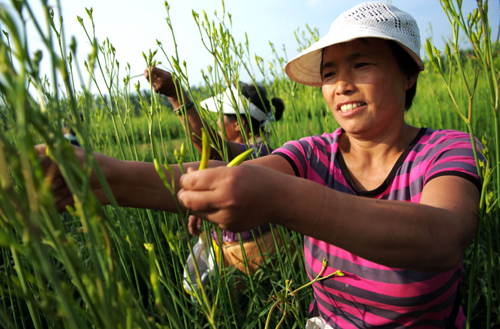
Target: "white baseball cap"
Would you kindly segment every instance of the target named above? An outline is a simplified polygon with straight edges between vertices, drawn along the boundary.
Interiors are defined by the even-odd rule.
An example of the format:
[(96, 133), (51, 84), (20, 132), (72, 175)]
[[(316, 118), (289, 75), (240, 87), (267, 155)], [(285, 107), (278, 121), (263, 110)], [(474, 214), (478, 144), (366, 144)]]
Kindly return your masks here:
[(285, 71), (291, 79), (302, 84), (319, 87), (323, 84), (320, 69), (322, 58), (322, 49), (329, 46), (354, 40), (360, 38), (378, 38), (395, 41), (414, 59), (422, 72), (424, 66), (420, 57), (420, 35), (418, 25), (412, 16), (385, 2), (368, 2), (356, 6), (344, 12), (332, 23), (328, 34), (302, 52), (286, 64)]
[[(222, 93), (204, 100), (200, 103), (202, 108), (204, 108), (212, 112), (217, 112), (221, 111), (225, 114), (236, 114), (237, 112), (241, 114), (249, 114), (253, 118), (260, 122), (263, 122), (269, 119), (268, 114), (263, 111), (254, 104), (248, 99), (239, 93), (236, 87), (232, 86), (231, 88), (228, 88)], [(233, 102), (233, 95), (235, 100)]]

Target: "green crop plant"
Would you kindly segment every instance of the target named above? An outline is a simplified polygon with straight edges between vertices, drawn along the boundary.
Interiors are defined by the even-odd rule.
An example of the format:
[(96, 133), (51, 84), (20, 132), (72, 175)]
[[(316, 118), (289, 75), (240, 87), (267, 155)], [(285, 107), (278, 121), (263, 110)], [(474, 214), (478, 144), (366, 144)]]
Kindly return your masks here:
[[(58, 0), (53, 8), (42, 0), (44, 17), (35, 16), (29, 2), (12, 0), (13, 11), (0, 6), (0, 20), (3, 31), (0, 41), (0, 274), (0, 327), (12, 328), (304, 328), (312, 295), (311, 282), (303, 266), (302, 236), (280, 227), (272, 231), (277, 252), (270, 255), (267, 246), (259, 251), (267, 260), (252, 276), (218, 263), (205, 282), (197, 273), (197, 282), (186, 282), (183, 275), (188, 257), (197, 241), (186, 231), (187, 215), (118, 207), (97, 166), (92, 151), (100, 152), (123, 160), (154, 162), (160, 176), (167, 182), (173, 164), (198, 161), (201, 157), (191, 143), (191, 132), (186, 129), (162, 97), (150, 90), (133, 89), (131, 66), (119, 62), (111, 40), (99, 36), (90, 7), (79, 20), (93, 49), (86, 61), (80, 62), (76, 56), (77, 42), (73, 39), (67, 44), (61, 19)], [(489, 161), (480, 169), (483, 181), (479, 227), (474, 242), (464, 254), (465, 281), (462, 285), (462, 302), (471, 328), (492, 328), (500, 325), (500, 278), (498, 274), (500, 249), (498, 192), (500, 187), (498, 101), (499, 45), (489, 33), (488, 2), (479, 0), (477, 10), (469, 15), (461, 11), (461, 1), (441, 1), (452, 26), (453, 38), (441, 54), (430, 45), (413, 107), (405, 116), (410, 125), (467, 131), (483, 144), (482, 153)], [(233, 84), (239, 89), (238, 82), (243, 73), (249, 76), (250, 82), (264, 86), (269, 96), (281, 98), (286, 106), (282, 121), (271, 122), (269, 147), (277, 148), (287, 141), (334, 130), (337, 126), (319, 89), (298, 84), (285, 77), (284, 66), (288, 59), (286, 49), (269, 44), (273, 59), (266, 63), (259, 55), (252, 55), (247, 36), (241, 42), (231, 33), (232, 17), (223, 7), (212, 21), (206, 13), (193, 13), (193, 24), (197, 25), (204, 45), (213, 58), (213, 64), (203, 69), (204, 85), (192, 86), (187, 71), (188, 64), (179, 57), (174, 30), (182, 28), (172, 25), (169, 6), (166, 2), (166, 22), (175, 46), (167, 52), (158, 40), (158, 50), (144, 51), (145, 68), (164, 63), (181, 87), (185, 89), (205, 123), (205, 146), (209, 143), (226, 161), (234, 158), (225, 143), (217, 144), (213, 134), (219, 134), (216, 121), (223, 113), (210, 114), (199, 106), (201, 100), (221, 93)], [(37, 156), (35, 144), (48, 144), (50, 156), (58, 164), (76, 204), (60, 215), (50, 187), (50, 177), (42, 174), (48, 160)], [(85, 151), (84, 161), (78, 163), (74, 150), (63, 137), (62, 121), (74, 128)], [(93, 169), (106, 189), (111, 205), (102, 207), (91, 192), (89, 177)], [(319, 39), (318, 30), (308, 26), (295, 32), (299, 51)], [(28, 48), (27, 20), (33, 23), (45, 49), (35, 50)], [(206, 239), (205, 247), (209, 258), (221, 259), (221, 251)], [(39, 66), (42, 56), (50, 61), (49, 77), (41, 76)], [(203, 223), (204, 237), (211, 237), (213, 224)], [(118, 75), (120, 64), (127, 69), (124, 78)], [(83, 81), (81, 67), (89, 73), (89, 81)], [(459, 44), (460, 35), (465, 35), (470, 44)], [(190, 295), (184, 290), (185, 284), (197, 293)], [(279, 240), (293, 248), (279, 248)], [(245, 143), (255, 143), (254, 133)], [(236, 103), (240, 89), (231, 96)], [(221, 231), (214, 228), (220, 242)], [(257, 82), (257, 72), (264, 77)]]
[[(444, 55), (431, 44), (430, 40), (426, 40), (426, 51), (433, 69), (440, 76), (449, 96), (448, 101), (452, 110), (460, 117), (471, 137), (477, 166), (482, 182), (481, 200), (479, 211), (479, 222), (472, 252), (469, 256), (467, 308), (467, 329), (473, 325), (479, 297), (483, 297), (486, 304), (486, 318), (481, 320), (481, 326), (489, 328), (500, 323), (500, 277), (497, 270), (500, 263), (500, 244), (498, 192), (500, 188), (500, 164), (499, 105), (499, 82), (498, 39), (493, 43), (488, 17), (488, 1), (477, 0), (477, 8), (466, 16), (462, 9), (462, 1), (441, 0), (441, 4), (452, 28), (452, 39), (446, 43)], [(462, 32), (469, 42), (470, 50), (466, 55), (459, 45), (459, 36)], [(487, 120), (479, 127), (473, 123), (481, 118), (490, 117), (494, 120)], [(477, 136), (482, 136), (483, 150), (477, 149)], [(481, 151), (487, 163), (480, 162), (477, 152)], [(480, 270), (484, 272), (479, 281), (476, 273)], [(479, 106), (475, 98), (481, 98), (482, 102)], [(492, 141), (488, 135), (494, 133)]]

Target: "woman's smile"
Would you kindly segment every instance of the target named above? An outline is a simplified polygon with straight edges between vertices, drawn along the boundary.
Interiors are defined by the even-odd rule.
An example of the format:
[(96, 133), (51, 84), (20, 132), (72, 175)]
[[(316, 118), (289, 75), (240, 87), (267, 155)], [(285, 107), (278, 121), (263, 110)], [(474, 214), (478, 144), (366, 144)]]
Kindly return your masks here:
[(366, 103), (349, 103), (347, 104), (346, 104), (339, 106), (339, 108), (342, 113), (346, 113), (352, 111), (352, 110), (360, 107), (366, 105)]

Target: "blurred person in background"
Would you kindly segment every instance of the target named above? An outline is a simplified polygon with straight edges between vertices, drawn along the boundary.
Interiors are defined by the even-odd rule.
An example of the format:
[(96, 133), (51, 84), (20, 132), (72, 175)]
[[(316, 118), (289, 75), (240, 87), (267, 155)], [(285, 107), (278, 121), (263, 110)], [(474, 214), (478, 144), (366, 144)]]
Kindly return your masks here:
[[(63, 120), (62, 125), (62, 129), (64, 136), (71, 144), (79, 147), (81, 146), (76, 136), (76, 132), (73, 129), (70, 124)], [(83, 116), (80, 112), (80, 117), (82, 122), (84, 121)], [(72, 115), (70, 115), (70, 121), (72, 121)]]
[[(219, 133), (201, 118), (195, 106), (194, 102), (190, 100), (184, 89), (174, 83), (171, 73), (156, 67), (152, 67), (151, 72), (147, 69), (143, 72), (146, 79), (152, 84), (154, 91), (167, 96), (174, 109), (197, 150), (202, 151), (201, 131), (203, 127), (208, 130), (213, 142), (222, 150), (225, 142), (228, 150), (228, 162), (248, 148), (244, 141), (250, 141), (249, 146), (255, 150), (254, 156), (259, 157), (270, 155), (273, 151), (269, 145), (270, 121), (277, 121), (281, 119), (284, 109), (283, 102), (278, 98), (272, 98), (270, 103), (265, 88), (254, 84), (239, 83), (239, 89), (234, 85), (223, 93), (201, 101), (201, 108), (216, 113), (220, 113), (217, 123)], [(273, 235), (270, 231), (272, 226), (267, 223), (258, 227), (240, 233), (248, 263), (249, 273), (253, 274), (264, 261), (260, 251), (276, 252)], [(218, 246), (222, 247), (225, 264), (236, 267), (243, 272), (246, 272), (238, 234), (226, 230), (222, 230), (222, 243), (218, 243), (217, 233), (212, 229), (212, 237)], [(202, 221), (194, 216), (190, 216), (188, 226), (191, 234), (196, 236), (201, 233)], [(211, 146), (210, 159), (222, 160), (222, 156)], [(252, 144), (252, 131), (255, 136), (256, 145)], [(274, 236), (278, 237), (279, 233), (275, 228)], [(240, 116), (241, 126), (237, 116), (237, 112)], [(281, 239), (278, 239), (278, 246), (281, 246)], [(186, 121), (190, 127), (185, 127)]]

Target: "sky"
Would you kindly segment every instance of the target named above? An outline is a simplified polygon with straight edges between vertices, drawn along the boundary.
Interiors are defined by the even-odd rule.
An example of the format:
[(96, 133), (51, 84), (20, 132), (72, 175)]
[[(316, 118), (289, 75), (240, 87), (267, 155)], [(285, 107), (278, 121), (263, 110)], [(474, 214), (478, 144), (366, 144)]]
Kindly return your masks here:
[[(92, 49), (76, 16), (81, 16), (86, 27), (90, 27), (90, 21), (84, 9), (92, 6), (97, 40), (101, 42), (108, 38), (116, 50), (116, 58), (120, 63), (121, 71), (120, 76), (124, 76), (124, 65), (129, 62), (132, 76), (140, 75), (146, 66), (142, 53), (157, 49), (157, 40), (161, 41), (169, 57), (174, 53), (171, 32), (165, 20), (166, 12), (163, 0), (60, 0), (64, 29), (68, 44), (71, 36), (75, 36), (77, 43), (77, 59), (84, 72), (83, 63)], [(285, 44), (288, 58), (292, 59), (298, 53), (294, 32), (297, 28), (304, 29), (307, 23), (311, 28), (318, 28), (320, 37), (325, 35), (334, 19), (342, 12), (364, 1), (328, 0), (225, 0), (225, 10), (232, 15), (233, 36), (237, 42), (245, 42), (245, 31), (248, 35), (251, 53), (255, 53), (267, 61), (273, 58), (269, 42), (273, 43), (280, 52)], [(213, 63), (211, 55), (203, 47), (198, 29), (192, 16), (192, 10), (201, 13), (203, 9), (210, 19), (214, 19), (214, 10), (221, 16), (222, 10), (222, 0), (170, 0), (170, 13), (180, 58), (187, 63), (189, 79), (192, 85), (202, 84), (201, 70)], [(392, 4), (413, 16), (419, 25), (422, 45), (425, 43), (425, 39), (431, 37), (438, 48), (444, 47), (443, 40), (451, 37), (451, 28), (438, 0), (391, 0)], [(490, 1), (489, 19), (495, 36), (498, 30), (499, 20), (499, 1)], [(44, 49), (39, 38), (28, 19), (28, 38), (31, 49)], [(463, 0), (463, 10), (470, 13), (475, 7), (476, 0)], [(44, 17), (37, 1), (30, 0), (30, 5), (34, 8), (36, 17)], [(148, 85), (144, 77), (136, 77), (131, 82), (140, 81), (142, 89)], [(42, 72), (48, 72), (48, 61), (44, 59), (42, 65)], [(158, 61), (166, 62), (165, 56), (159, 52), (157, 56)], [(57, 4), (55, 0), (48, 0), (54, 6), (58, 18)]]

